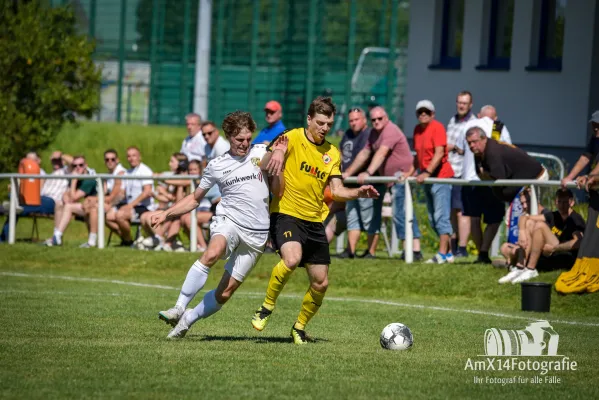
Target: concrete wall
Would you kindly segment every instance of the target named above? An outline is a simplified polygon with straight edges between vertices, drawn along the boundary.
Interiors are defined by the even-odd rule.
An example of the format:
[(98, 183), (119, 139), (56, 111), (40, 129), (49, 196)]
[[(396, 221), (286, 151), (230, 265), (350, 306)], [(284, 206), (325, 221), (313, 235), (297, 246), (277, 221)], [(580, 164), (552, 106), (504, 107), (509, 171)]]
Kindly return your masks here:
[(599, 107), (599, 89), (591, 96), (591, 84), (599, 88), (599, 17), (598, 0), (571, 0), (567, 1), (562, 71), (525, 71), (534, 58), (534, 46), (536, 26), (534, 22), (539, 11), (539, 2), (532, 0), (516, 0), (515, 6), (510, 70), (504, 71), (476, 70), (476, 66), (484, 64), (487, 51), (485, 7), (489, 7), (490, 0), (465, 0), (464, 33), (460, 70), (441, 70), (428, 67), (437, 61), (438, 45), (440, 40), (442, 0), (420, 0), (411, 2), (407, 81), (405, 101), (405, 132), (410, 137), (417, 118), (413, 111), (418, 100), (431, 99), (437, 108), (437, 119), (446, 124), (455, 111), (455, 97), (460, 90), (470, 90), (474, 96), (474, 110), (491, 103), (497, 107), (499, 116), (507, 125), (515, 142), (528, 149), (545, 150), (562, 155), (569, 159), (579, 151), (585, 144), (588, 136), (588, 121), (591, 109)]

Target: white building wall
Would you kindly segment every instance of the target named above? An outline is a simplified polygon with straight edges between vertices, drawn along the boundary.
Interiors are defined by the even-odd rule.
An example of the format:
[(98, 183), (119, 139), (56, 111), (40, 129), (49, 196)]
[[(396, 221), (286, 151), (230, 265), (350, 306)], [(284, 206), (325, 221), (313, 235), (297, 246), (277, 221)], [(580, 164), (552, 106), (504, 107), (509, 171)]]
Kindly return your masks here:
[(446, 124), (455, 111), (455, 97), (460, 90), (468, 90), (473, 93), (475, 110), (488, 103), (497, 107), (499, 117), (507, 124), (515, 143), (523, 145), (571, 147), (583, 147), (587, 140), (589, 111), (593, 106), (590, 99), (593, 51), (599, 53), (598, 41), (593, 45), (597, 0), (568, 0), (566, 12), (562, 71), (525, 71), (534, 58), (533, 38), (536, 27), (532, 24), (539, 4), (534, 0), (516, 0), (515, 5), (512, 44), (511, 65), (508, 71), (475, 70), (475, 67), (484, 63), (487, 51), (484, 10), (489, 4), (489, 0), (465, 0), (464, 33), (460, 70), (429, 69), (429, 65), (435, 63), (440, 41), (442, 0), (418, 0), (410, 3), (410, 23), (406, 96), (405, 101), (405, 132), (410, 138), (417, 120), (413, 111), (418, 100), (431, 99), (437, 108), (437, 119)]

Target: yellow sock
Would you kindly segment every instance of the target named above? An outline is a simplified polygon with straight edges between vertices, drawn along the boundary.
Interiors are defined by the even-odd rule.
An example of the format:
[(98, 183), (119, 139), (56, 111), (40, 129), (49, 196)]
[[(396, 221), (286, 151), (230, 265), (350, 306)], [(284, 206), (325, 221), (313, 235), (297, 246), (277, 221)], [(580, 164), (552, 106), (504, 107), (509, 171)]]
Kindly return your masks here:
[(280, 293), (291, 275), (294, 272), (286, 266), (282, 259), (273, 269), (266, 292), (266, 296), (264, 301), (263, 306), (269, 310), (274, 310), (276, 301)]
[(321, 306), (325, 293), (323, 292), (319, 292), (310, 287), (303, 298), (302, 307), (295, 325), (296, 329), (304, 330), (305, 327)]

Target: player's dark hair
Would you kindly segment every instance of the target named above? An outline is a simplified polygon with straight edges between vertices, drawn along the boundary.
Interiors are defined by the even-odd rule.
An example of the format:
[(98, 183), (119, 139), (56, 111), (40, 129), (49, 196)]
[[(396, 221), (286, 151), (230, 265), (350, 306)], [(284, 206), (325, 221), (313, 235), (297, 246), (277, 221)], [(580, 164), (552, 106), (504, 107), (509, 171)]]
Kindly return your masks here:
[(249, 112), (237, 111), (227, 114), (222, 124), (222, 128), (224, 132), (227, 137), (233, 137), (237, 135), (242, 130), (246, 128), (253, 133), (256, 129), (256, 124)]
[(466, 90), (463, 90), (458, 93), (457, 97), (461, 96), (465, 96), (465, 95), (469, 96), (470, 100), (470, 103), (473, 103), (473, 97), (471, 92)]
[(308, 110), (308, 114), (312, 119), (316, 113), (326, 115), (324, 116), (330, 117), (336, 113), (336, 107), (333, 102), (331, 97), (327, 97), (319, 96), (311, 102)]
[(205, 121), (201, 123), (201, 128), (205, 127), (206, 126), (212, 126), (216, 127), (216, 124), (212, 121)]
[(572, 191), (569, 189), (565, 188), (561, 188), (556, 191), (556, 198), (561, 198), (565, 197), (569, 199), (574, 199), (574, 195)]
[(114, 153), (117, 158), (118, 156), (118, 154), (116, 150), (112, 148), (108, 149), (104, 152), (104, 157), (108, 154), (112, 153), (113, 155)]

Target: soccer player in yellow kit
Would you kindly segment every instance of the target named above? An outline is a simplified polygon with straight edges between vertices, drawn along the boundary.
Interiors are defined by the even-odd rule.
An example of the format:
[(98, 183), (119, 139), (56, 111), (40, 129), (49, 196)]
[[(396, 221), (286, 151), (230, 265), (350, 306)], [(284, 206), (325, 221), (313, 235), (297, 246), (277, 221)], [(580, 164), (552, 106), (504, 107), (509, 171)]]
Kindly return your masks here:
[(291, 330), (291, 336), (295, 344), (304, 344), (308, 341), (304, 328), (321, 306), (328, 284), (328, 270), (330, 262), (329, 246), (323, 223), (328, 209), (323, 207), (324, 189), (329, 184), (334, 201), (345, 201), (359, 198), (374, 198), (380, 195), (370, 184), (351, 189), (344, 186), (341, 178), (339, 150), (324, 139), (333, 125), (336, 108), (330, 97), (317, 97), (309, 106), (307, 120), (308, 127), (288, 130), (282, 133), (288, 140), (287, 152), (278, 149), (266, 154), (265, 158), (270, 156), (269, 165), (274, 170), (284, 164), (284, 191), (281, 198), (275, 197), (271, 202), (270, 235), (274, 246), (281, 256), (281, 260), (273, 269), (269, 282), (264, 303), (256, 312), (252, 320), (252, 326), (260, 332), (264, 329), (275, 307), (277, 298), (296, 267), (305, 267), (309, 277), (310, 285), (303, 299), (300, 313)]

